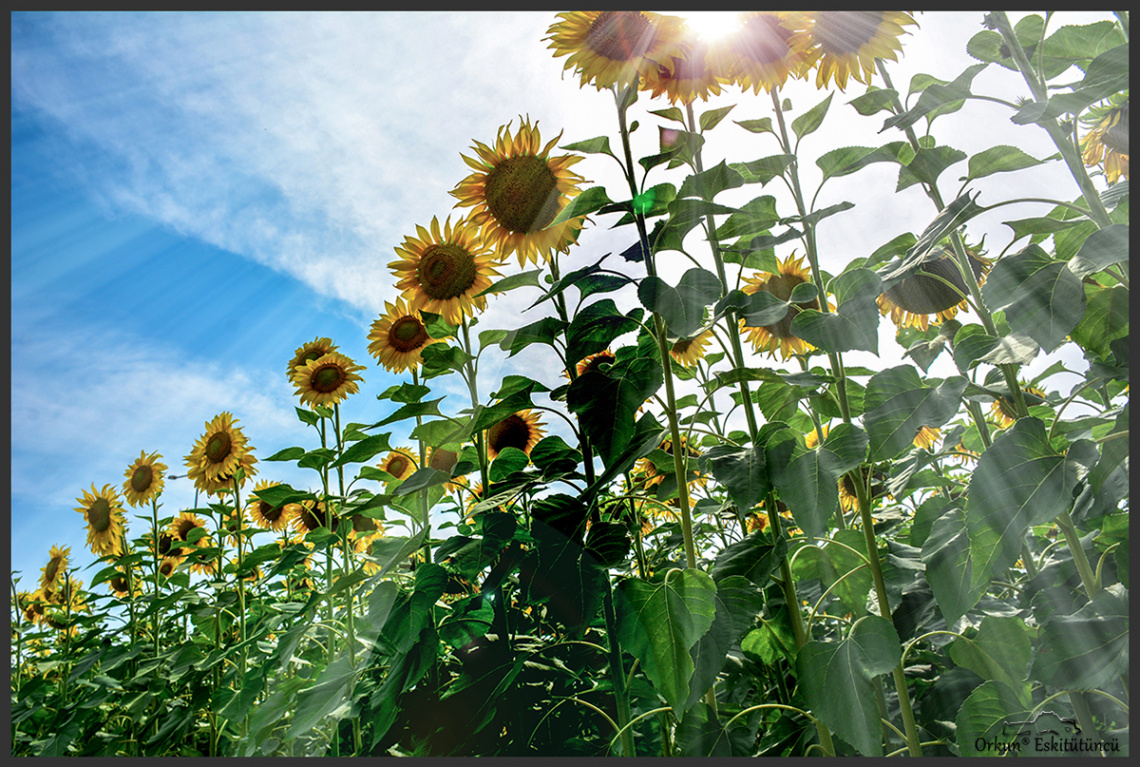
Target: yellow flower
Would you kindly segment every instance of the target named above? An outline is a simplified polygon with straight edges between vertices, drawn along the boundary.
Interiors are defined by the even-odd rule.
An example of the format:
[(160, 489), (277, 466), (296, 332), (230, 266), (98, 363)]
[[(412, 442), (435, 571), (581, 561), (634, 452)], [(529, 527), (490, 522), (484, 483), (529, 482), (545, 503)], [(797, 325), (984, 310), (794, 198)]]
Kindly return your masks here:
[(164, 557), (161, 562), (158, 569), (160, 575), (168, 579), (177, 569), (184, 559), (180, 557)]
[[(184, 459), (188, 469), (187, 476), (192, 479), (198, 489), (208, 492), (220, 492), (219, 485), (223, 479), (228, 483), (239, 468), (247, 469), (242, 460), (253, 448), (249, 447), (245, 436), (229, 412), (223, 412), (205, 425), (205, 432), (197, 441), (190, 454)], [(246, 470), (247, 477), (252, 469)], [(251, 458), (249, 466), (255, 461)]]
[[(428, 446), (426, 460), (428, 467), (451, 474), (458, 462), (458, 453), (445, 449), (435, 449)], [(461, 487), (467, 487), (468, 481), (465, 476), (460, 475), (444, 483), (444, 487), (447, 492), (458, 492)]]
[[(915, 272), (881, 293), (877, 299), (881, 315), (890, 314), (892, 321), (900, 327), (912, 326), (926, 330), (931, 322), (938, 324), (955, 316), (960, 309), (966, 310), (968, 306), (966, 297), (969, 293), (952, 250), (945, 246), (940, 256), (936, 259), (926, 262)], [(967, 249), (967, 256), (976, 279), (982, 284), (991, 266), (990, 261)]]
[(1090, 167), (1102, 164), (1108, 184), (1115, 184), (1122, 176), (1126, 181), (1129, 177), (1129, 103), (1127, 97), (1121, 105), (1109, 108), (1095, 128), (1085, 135), (1081, 142), (1083, 164)]
[(396, 303), (386, 303), (386, 314), (373, 322), (368, 336), (369, 344), (368, 350), (386, 370), (393, 372), (400, 372), (414, 368), (421, 363), (421, 352), (425, 347), (442, 339), (434, 339), (429, 336), (419, 311), (409, 310), (402, 298), (397, 298)]
[(329, 353), (337, 350), (338, 346), (328, 338), (318, 337), (296, 349), (293, 356), (287, 366), (287, 377), (291, 382), (296, 367)]
[(89, 612), (89, 607), (86, 603), (84, 594), (82, 590), (83, 581), (75, 579), (63, 584), (63, 589), (56, 599), (51, 601), (44, 610), (42, 622), (52, 628), (63, 632), (73, 637), (77, 634), (78, 630), (73, 621), (69, 622), (68, 613)]
[[(168, 528), (168, 532), (174, 543), (187, 544), (182, 550), (197, 548), (208, 548), (212, 543), (208, 535), (202, 535), (192, 542), (188, 541), (190, 534), (195, 528), (205, 530), (205, 523), (201, 518), (189, 511), (182, 511), (171, 523)], [(205, 574), (209, 574), (212, 570), (211, 563), (201, 562), (195, 562), (191, 567), (191, 571)], [(183, 553), (177, 556), (179, 562), (187, 557)]]
[[(370, 553), (373, 542), (384, 536), (384, 529), (380, 520), (367, 517), (362, 514), (357, 514), (351, 517), (353, 527), (349, 537), (354, 540), (353, 549), (355, 553), (365, 555)], [(380, 571), (381, 566), (369, 559), (364, 559), (362, 564), (366, 574), (373, 575)]]
[[(659, 484), (664, 480), (664, 475), (659, 472), (656, 466), (649, 458), (645, 457), (639, 460), (633, 472), (642, 476), (645, 488), (649, 488)], [(690, 476), (688, 480), (689, 484), (697, 483), (702, 486), (707, 485), (707, 478), (698, 475), (695, 458), (699, 457), (700, 453), (688, 443), (686, 437), (682, 433), (681, 441), (686, 457), (686, 468)], [(670, 455), (673, 455), (673, 441), (667, 437), (659, 444), (659, 449)]]
[(100, 557), (110, 554), (119, 555), (123, 552), (123, 540), (125, 529), (124, 514), (118, 494), (111, 485), (104, 485), (102, 490), (97, 491), (92, 483), (91, 492), (83, 491), (83, 496), (76, 501), (81, 505), (74, 510), (84, 515), (87, 527), (87, 542), (93, 553)]
[[(798, 337), (791, 330), (792, 321), (804, 308), (819, 309), (820, 305), (817, 298), (808, 302), (791, 304), (785, 317), (774, 324), (756, 327), (745, 327), (741, 319), (741, 329), (757, 351), (765, 350), (771, 358), (779, 350), (783, 359), (806, 352), (814, 347)], [(810, 274), (803, 264), (803, 257), (796, 258), (793, 254), (779, 264), (778, 274), (763, 272), (746, 279), (742, 291), (749, 295), (763, 290), (784, 301), (789, 299), (794, 288), (798, 285), (809, 281)]]
[(18, 597), (18, 602), (24, 618), (26, 621), (38, 624), (42, 624), (44, 617), (44, 605), (48, 600), (40, 589), (32, 593), (24, 592), (19, 592)]
[(364, 379), (357, 373), (365, 368), (339, 352), (331, 352), (295, 368), (292, 381), (296, 389), (295, 393), (303, 404), (328, 406), (339, 403), (358, 390), (357, 382)]
[(474, 316), (475, 310), (486, 308), (486, 298), (476, 296), (492, 285), (491, 277), (500, 275), (492, 266), (495, 257), (488, 248), (473, 219), (465, 219), (453, 227), (448, 217), (441, 232), (438, 218), (433, 218), (430, 231), (417, 225), (418, 238), (406, 237), (403, 245), (394, 249), (403, 259), (389, 264), (398, 279), (397, 288), (402, 291), (411, 311), (424, 310), (442, 315), (450, 324), (459, 325), (466, 316)]
[(877, 58), (897, 61), (897, 52), (902, 50), (899, 38), (907, 32), (902, 27), (918, 24), (909, 13), (900, 11), (824, 11), (808, 13), (808, 23), (793, 39), (794, 44), (802, 45), (807, 49), (805, 67), (818, 67), (816, 82), (818, 88), (826, 88), (833, 77), (840, 91), (845, 90), (849, 76), (862, 83), (869, 84)]
[(133, 507), (142, 505), (161, 494), (164, 486), (164, 473), (168, 466), (158, 462), (159, 455), (156, 451), (148, 456), (145, 451), (141, 451), (140, 456), (125, 472), (128, 481), (124, 483), (124, 492), (128, 503)]
[(803, 40), (796, 37), (799, 15), (786, 12), (757, 11), (742, 14), (740, 28), (715, 49), (712, 55), (715, 69), (726, 72), (745, 90), (751, 89), (757, 94), (762, 90), (771, 91), (784, 85), (789, 76), (800, 77), (804, 69), (805, 48)]
[(114, 594), (119, 597), (124, 599), (130, 597), (132, 592), (136, 597), (142, 593), (142, 588), (141, 579), (137, 576), (132, 576), (122, 568), (117, 568), (117, 574), (107, 581), (109, 587)]
[(707, 347), (712, 339), (712, 330), (710, 329), (694, 337), (679, 340), (673, 344), (670, 353), (671, 357), (680, 364), (688, 367), (694, 364), (705, 355)]
[(42, 571), (39, 593), (50, 602), (59, 593), (69, 563), (70, 547), (59, 548), (53, 545), (49, 553), (49, 561)]
[[(289, 513), (290, 505), (283, 505), (273, 506), (260, 498), (254, 497), (249, 503), (250, 515), (255, 524), (262, 528), (279, 532), (286, 528), (292, 519)], [(257, 483), (254, 490), (255, 495), (259, 491), (280, 485), (280, 483), (262, 480)]]
[(768, 518), (766, 514), (762, 512), (758, 512), (747, 515), (746, 520), (747, 530), (749, 533), (757, 531), (764, 531), (768, 525)]
[(681, 19), (649, 12), (631, 11), (577, 11), (556, 14), (562, 20), (553, 24), (546, 33), (555, 57), (569, 55), (563, 69), (575, 68), (581, 75), (581, 88), (592, 83), (599, 90), (615, 86), (622, 87), (633, 85), (652, 67), (659, 64), (669, 66), (682, 30)]
[(914, 446), (928, 451), (933, 449), (941, 434), (940, 428), (930, 427), (923, 425), (917, 431), (913, 441)]
[(529, 260), (537, 264), (548, 260), (553, 251), (566, 252), (576, 241), (583, 224), (581, 216), (552, 226), (551, 222), (579, 191), (578, 185), (585, 180), (570, 170), (571, 166), (582, 160), (582, 156), (564, 155), (551, 157), (550, 153), (562, 134), (543, 145), (537, 124), (520, 117), (521, 124), (517, 133), (512, 137), (510, 123), (500, 127), (493, 148), (475, 140), (473, 148), (478, 157), (461, 156), (474, 172), (457, 185), (451, 194), (459, 200), (455, 207), (474, 207), (469, 221), (478, 226), (485, 243), (497, 251), (497, 260), (504, 260), (515, 252), (522, 267)]
[[(307, 499), (299, 503), (289, 504), (286, 508), (286, 512), (294, 519), (296, 531), (303, 535), (328, 525), (327, 510), (324, 502)], [(335, 518), (333, 522), (335, 528)]]
[(415, 471), (416, 465), (409, 448), (400, 448), (391, 452), (377, 467), (389, 474), (397, 480), (401, 480), (405, 479)]
[(526, 408), (504, 419), (486, 430), (487, 455), (493, 460), (500, 452), (508, 447), (513, 447), (521, 450), (529, 456), (532, 449), (545, 434), (539, 415)]
[(601, 372), (600, 366), (604, 364), (613, 364), (616, 360), (615, 354), (609, 350), (606, 350), (589, 356), (578, 362), (576, 368), (577, 375), (581, 376), (588, 372)]
[[(1017, 421), (1016, 411), (1011, 401), (1003, 397), (998, 397), (991, 405), (991, 411), (1001, 428), (1007, 428), (1013, 425)], [(1044, 398), (1045, 394), (1041, 389), (1031, 387), (1022, 387), (1022, 391), (1038, 395), (1039, 397)]]
[(671, 56), (669, 65), (661, 64), (647, 68), (640, 90), (651, 92), (652, 98), (665, 94), (671, 103), (689, 104), (698, 99), (706, 102), (711, 95), (720, 95), (722, 83), (728, 79), (730, 73), (717, 68), (724, 65), (724, 58), (714, 55), (710, 44), (697, 38), (687, 27), (684, 36), (678, 47), (677, 55)]

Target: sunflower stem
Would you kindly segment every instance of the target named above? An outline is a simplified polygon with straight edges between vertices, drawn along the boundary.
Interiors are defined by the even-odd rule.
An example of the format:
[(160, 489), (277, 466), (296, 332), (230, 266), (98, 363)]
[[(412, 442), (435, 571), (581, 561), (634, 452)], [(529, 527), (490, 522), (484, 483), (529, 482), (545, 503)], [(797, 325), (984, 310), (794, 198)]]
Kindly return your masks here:
[[(242, 644), (238, 682), (239, 691), (244, 690), (245, 675), (248, 664), (248, 649), (244, 644), (246, 637), (246, 611), (244, 581), (245, 577), (242, 573), (244, 562), (243, 542), (242, 537), (242, 522), (239, 481), (236, 475), (233, 479), (234, 503), (234, 512), (237, 528), (235, 532), (237, 553), (238, 569), (236, 576), (239, 601), (238, 607), (239, 613), (239, 640)], [(248, 710), (242, 722), (241, 734), (245, 736), (248, 730)], [(220, 569), (217, 577), (222, 578)], [(219, 540), (223, 533), (219, 530)]]
[[(466, 317), (464, 317), (461, 324), (464, 349), (468, 358), (464, 364), (466, 371), (464, 377), (467, 383), (472, 404), (473, 413), (479, 406), (480, 402), (477, 390), (476, 370), (470, 358), (474, 357), (469, 334), (469, 329)], [(483, 432), (477, 432), (474, 436), (479, 463), (484, 497), (487, 497), (490, 488), (487, 455), (487, 448)]]
[[(595, 475), (592, 450), (587, 435), (579, 422), (579, 427), (576, 431), (579, 438), (579, 442), (583, 457), (583, 463), (587, 486), (592, 486), (595, 480)], [(555, 305), (561, 320), (569, 326), (569, 320), (564, 294), (560, 292), (555, 298)], [(566, 372), (571, 384), (578, 378), (576, 361), (565, 360)], [(557, 254), (553, 254), (550, 262), (552, 277), (556, 283), (560, 278), (560, 274), (557, 261)]]
[[(159, 579), (160, 535), (158, 529), (158, 522), (157, 499), (151, 498), (152, 512), (152, 529), (154, 552), (152, 563), (152, 568), (154, 592), (153, 597), (157, 604), (160, 591)], [(152, 629), (155, 651), (155, 659), (159, 654), (159, 613), (156, 605), (152, 622)]]
[[(421, 502), (422, 519), (421, 523), (424, 536), (424, 541), (422, 549), (425, 563), (431, 563), (430, 532), (430, 521), (427, 490), (423, 488), (417, 492)], [(419, 463), (420, 468), (427, 466), (426, 446), (422, 437), (418, 439)], [(413, 385), (419, 387), (418, 369), (413, 366), (412, 371)], [(417, 431), (423, 425), (422, 416), (416, 414)]]

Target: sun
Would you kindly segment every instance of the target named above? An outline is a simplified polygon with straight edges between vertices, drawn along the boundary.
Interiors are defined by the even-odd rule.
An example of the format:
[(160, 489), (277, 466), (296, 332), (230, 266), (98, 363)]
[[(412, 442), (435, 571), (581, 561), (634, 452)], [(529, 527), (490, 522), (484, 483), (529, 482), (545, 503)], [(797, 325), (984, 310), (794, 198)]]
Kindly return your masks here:
[(709, 41), (725, 37), (733, 33), (740, 25), (740, 16), (739, 12), (719, 11), (690, 11), (677, 14), (683, 19), (685, 24), (700, 40)]

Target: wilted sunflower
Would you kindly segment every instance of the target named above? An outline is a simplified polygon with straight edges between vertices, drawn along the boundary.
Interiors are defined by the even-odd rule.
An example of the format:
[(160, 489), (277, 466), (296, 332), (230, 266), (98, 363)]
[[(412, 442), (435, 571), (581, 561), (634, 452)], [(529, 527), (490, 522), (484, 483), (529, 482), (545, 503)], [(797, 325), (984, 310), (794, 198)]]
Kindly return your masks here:
[(337, 350), (338, 346), (328, 338), (318, 337), (296, 349), (287, 367), (287, 378), (291, 382), (296, 367), (329, 353)]
[(1099, 165), (1103, 167), (1106, 179), (1110, 185), (1117, 183), (1120, 177), (1129, 179), (1129, 102), (1126, 97), (1121, 105), (1090, 110), (1090, 115), (1100, 119), (1096, 126), (1081, 139), (1082, 159), (1085, 165), (1089, 167)]
[[(991, 405), (991, 411), (1001, 428), (1007, 428), (1013, 425), (1017, 421), (1016, 411), (1011, 401), (1002, 397), (998, 397)], [(1030, 386), (1028, 387), (1022, 386), (1023, 393), (1027, 393), (1034, 394), (1044, 399), (1046, 394), (1038, 388)]]
[[(804, 309), (820, 309), (818, 298), (807, 302), (791, 304), (786, 316), (774, 324), (756, 327), (745, 327), (741, 319), (741, 327), (757, 351), (765, 350), (771, 358), (779, 350), (783, 359), (806, 352), (814, 347), (794, 334), (791, 329), (792, 320)], [(778, 274), (763, 272), (746, 279), (742, 291), (748, 295), (763, 290), (782, 300), (787, 302), (795, 286), (809, 281), (810, 274), (803, 264), (803, 256), (797, 258), (793, 254), (779, 264)]]
[[(877, 299), (881, 315), (889, 314), (893, 322), (900, 327), (912, 326), (926, 330), (932, 321), (937, 324), (954, 317), (960, 309), (965, 311), (968, 306), (966, 299), (969, 293), (951, 248), (945, 247), (936, 259), (924, 263), (913, 273), (881, 293)], [(976, 280), (983, 283), (992, 263), (967, 248), (967, 256)]]
[(615, 355), (611, 350), (606, 350), (589, 356), (578, 362), (576, 367), (577, 375), (581, 376), (588, 372), (602, 372), (599, 367), (604, 364), (612, 364), (617, 360)]
[(140, 456), (125, 472), (128, 481), (124, 483), (124, 492), (127, 501), (133, 508), (142, 505), (161, 494), (164, 486), (164, 473), (168, 466), (158, 462), (159, 455), (156, 451), (148, 456), (145, 451), (141, 451)]
[(188, 470), (187, 476), (192, 479), (199, 490), (207, 490), (205, 479), (216, 480), (222, 477), (232, 477), (240, 466), (242, 457), (251, 450), (241, 429), (235, 425), (237, 420), (228, 412), (222, 412), (205, 425), (205, 432), (196, 442), (191, 452), (185, 459)]
[[(280, 532), (286, 528), (292, 519), (289, 513), (289, 504), (274, 506), (255, 496), (249, 503), (250, 516), (254, 523), (264, 529)], [(255, 495), (259, 491), (280, 485), (280, 483), (263, 480), (257, 483), (254, 490)]]
[(805, 68), (818, 67), (816, 82), (819, 89), (826, 88), (833, 77), (840, 91), (845, 90), (849, 76), (862, 83), (869, 84), (877, 59), (897, 60), (897, 54), (902, 48), (899, 38), (906, 33), (904, 26), (918, 24), (909, 13), (900, 11), (823, 11), (808, 13), (805, 28), (796, 34), (792, 42), (807, 49)]
[(50, 550), (48, 563), (41, 569), (43, 574), (40, 580), (40, 587), (39, 591), (48, 601), (52, 601), (55, 596), (59, 594), (69, 562), (70, 547), (61, 548), (53, 545)]
[(745, 90), (751, 88), (755, 94), (762, 89), (769, 92), (784, 85), (789, 76), (800, 77), (804, 69), (805, 48), (803, 38), (797, 38), (801, 15), (787, 12), (755, 11), (742, 14), (739, 28), (712, 50), (712, 67), (719, 72), (727, 72), (731, 78)]
[(331, 352), (295, 368), (292, 381), (296, 389), (295, 393), (303, 404), (328, 406), (339, 403), (358, 390), (357, 382), (364, 379), (357, 373), (365, 368), (339, 352)]
[(104, 556), (110, 554), (119, 555), (123, 552), (124, 522), (124, 511), (117, 493), (112, 485), (104, 485), (102, 490), (97, 491), (92, 483), (91, 492), (83, 491), (83, 496), (76, 501), (80, 504), (75, 510), (84, 516), (87, 527), (87, 542), (92, 552), (99, 556)]
[(712, 330), (710, 329), (694, 337), (679, 340), (673, 344), (670, 350), (671, 357), (680, 364), (689, 368), (705, 355), (707, 347), (712, 339)]
[(418, 310), (409, 310), (401, 296), (394, 304), (386, 302), (386, 314), (373, 322), (368, 336), (369, 344), (368, 350), (387, 371), (400, 372), (414, 368), (421, 363), (421, 352), (425, 347), (444, 339), (434, 339), (429, 335)]
[(717, 67), (725, 65), (725, 58), (713, 55), (713, 49), (708, 42), (698, 39), (691, 31), (687, 30), (678, 47), (677, 55), (671, 56), (670, 65), (660, 64), (647, 68), (640, 90), (648, 91), (653, 98), (665, 94), (671, 103), (689, 104), (698, 99), (706, 102), (711, 95), (720, 95), (722, 83), (728, 80), (731, 73)]
[(553, 157), (549, 154), (561, 137), (561, 133), (543, 146), (537, 122), (532, 126), (528, 118), (520, 117), (521, 125), (513, 138), (509, 123), (499, 128), (494, 148), (475, 140), (473, 148), (478, 158), (462, 155), (464, 160), (475, 172), (458, 184), (451, 194), (459, 200), (455, 207), (474, 207), (469, 221), (478, 226), (485, 243), (497, 251), (497, 260), (504, 260), (515, 252), (522, 267), (529, 260), (537, 264), (549, 260), (552, 251), (566, 252), (576, 241), (584, 221), (580, 216), (551, 226), (553, 220), (579, 191), (578, 186), (584, 179), (570, 170), (571, 166), (582, 160), (582, 156), (562, 155)]
[[(168, 533), (176, 544), (187, 544), (182, 548), (182, 552), (194, 548), (208, 548), (212, 543), (208, 535), (202, 535), (192, 542), (188, 539), (191, 533), (195, 529), (205, 530), (205, 523), (200, 517), (189, 511), (181, 511), (178, 517), (174, 518), (168, 528)], [(191, 571), (207, 574), (211, 571), (210, 564), (205, 562), (197, 562), (191, 565)], [(179, 558), (185, 559), (185, 552)]]
[(424, 310), (442, 315), (452, 325), (459, 325), (465, 316), (473, 316), (476, 309), (486, 308), (486, 298), (476, 296), (492, 285), (491, 277), (500, 275), (491, 265), (496, 257), (488, 247), (478, 229), (478, 224), (469, 218), (452, 226), (449, 216), (441, 232), (438, 218), (433, 218), (430, 231), (417, 225), (418, 238), (406, 237), (402, 246), (394, 248), (402, 260), (388, 263), (398, 279), (397, 288), (402, 291), (411, 311)]
[(546, 33), (555, 57), (569, 55), (563, 69), (575, 68), (581, 74), (581, 88), (592, 83), (599, 90), (614, 86), (623, 87), (635, 84), (652, 67), (659, 65), (669, 66), (682, 32), (682, 22), (679, 18), (650, 12), (628, 11), (577, 11), (556, 14), (562, 20), (553, 24)]
[(401, 480), (405, 479), (415, 471), (416, 465), (412, 457), (412, 451), (408, 448), (401, 448), (391, 452), (377, 467), (389, 474), (397, 480)]
[(521, 450), (529, 456), (532, 449), (545, 434), (543, 427), (538, 414), (529, 409), (524, 409), (504, 419), (486, 430), (487, 453), (489, 458), (494, 459), (500, 452), (508, 447), (513, 447)]

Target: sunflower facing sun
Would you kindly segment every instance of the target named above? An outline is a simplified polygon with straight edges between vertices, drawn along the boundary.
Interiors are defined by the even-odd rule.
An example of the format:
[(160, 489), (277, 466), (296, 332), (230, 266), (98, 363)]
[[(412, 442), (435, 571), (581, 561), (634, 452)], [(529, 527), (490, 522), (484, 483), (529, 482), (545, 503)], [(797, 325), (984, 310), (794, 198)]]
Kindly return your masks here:
[(295, 368), (292, 380), (302, 404), (327, 406), (337, 404), (358, 391), (357, 382), (364, 379), (357, 373), (365, 368), (339, 352), (331, 352)]
[[(787, 359), (796, 354), (802, 354), (814, 347), (794, 334), (791, 329), (792, 320), (804, 309), (819, 309), (820, 305), (817, 298), (807, 302), (790, 304), (787, 314), (778, 322), (768, 325), (747, 328), (741, 319), (741, 327), (757, 351), (766, 351), (771, 358), (779, 350), (782, 358)], [(774, 274), (762, 272), (745, 280), (742, 291), (750, 295), (763, 290), (784, 301), (788, 301), (795, 287), (809, 281), (810, 273), (803, 263), (803, 255), (797, 258), (793, 254), (779, 264), (778, 273)]]
[(386, 302), (386, 314), (373, 322), (368, 337), (369, 343), (368, 350), (387, 371), (400, 372), (416, 368), (421, 362), (421, 353), (424, 348), (443, 339), (434, 339), (429, 335), (419, 311), (409, 310), (403, 298), (399, 297), (394, 304)]
[(402, 259), (388, 264), (398, 278), (397, 289), (402, 291), (410, 311), (424, 310), (441, 315), (452, 325), (461, 324), (464, 318), (474, 316), (476, 309), (483, 310), (487, 299), (478, 295), (492, 285), (491, 276), (500, 276), (492, 265), (496, 258), (478, 231), (478, 225), (471, 217), (452, 225), (449, 217), (441, 230), (437, 217), (433, 218), (430, 231), (417, 225), (417, 238), (406, 237), (403, 245), (394, 249)]
[(486, 434), (488, 458), (493, 459), (508, 446), (521, 450), (529, 456), (532, 449), (544, 435), (544, 430), (538, 414), (527, 408), (506, 418), (487, 429)]
[(318, 337), (296, 349), (287, 366), (287, 377), (291, 382), (296, 367), (307, 363), (329, 353), (337, 350), (338, 346), (328, 338)]
[(126, 470), (125, 475), (128, 479), (123, 485), (127, 503), (136, 508), (159, 496), (164, 488), (164, 476), (167, 466), (157, 461), (161, 456), (156, 452), (149, 455), (142, 451), (139, 458)]
[(405, 479), (415, 471), (416, 465), (412, 457), (412, 451), (407, 448), (401, 448), (391, 452), (378, 467), (379, 468), (393, 477), (397, 480), (401, 480)]
[(188, 469), (187, 476), (192, 479), (198, 489), (208, 492), (216, 492), (218, 484), (224, 480), (229, 481), (239, 468), (245, 469), (242, 459), (252, 450), (240, 428), (235, 425), (236, 421), (230, 412), (222, 412), (205, 425), (205, 431), (195, 444), (190, 454), (184, 459)]
[(698, 99), (707, 102), (711, 95), (720, 95), (723, 83), (728, 80), (728, 72), (717, 68), (725, 63), (723, 57), (717, 57), (714, 53), (715, 48), (708, 42), (698, 39), (691, 30), (686, 29), (686, 34), (678, 49), (678, 55), (672, 56), (670, 65), (659, 64), (648, 68), (643, 79), (641, 90), (650, 92), (652, 97), (664, 95), (673, 103), (689, 104)]
[(583, 218), (573, 218), (552, 226), (551, 223), (579, 190), (577, 185), (585, 180), (570, 170), (571, 166), (582, 160), (582, 156), (564, 155), (552, 157), (550, 153), (562, 134), (543, 145), (537, 124), (522, 117), (518, 132), (512, 138), (510, 123), (500, 127), (493, 147), (474, 141), (475, 158), (462, 155), (464, 160), (475, 172), (458, 184), (451, 194), (459, 200), (455, 207), (474, 207), (469, 221), (479, 227), (486, 244), (497, 251), (497, 258), (503, 260), (515, 252), (522, 267), (528, 259), (536, 264), (547, 261), (553, 251), (565, 252), (575, 243), (583, 224)]
[(93, 553), (99, 556), (123, 554), (123, 541), (125, 529), (124, 514), (119, 497), (113, 487), (109, 484), (97, 491), (92, 483), (91, 492), (83, 491), (83, 496), (76, 501), (80, 504), (75, 510), (84, 515), (87, 528), (87, 542)]
[(548, 29), (548, 39), (556, 57), (569, 55), (563, 69), (574, 68), (581, 76), (581, 88), (592, 83), (598, 90), (633, 85), (652, 67), (659, 65), (669, 66), (682, 32), (682, 22), (679, 18), (638, 11), (579, 11), (558, 13), (559, 20)]
[(803, 39), (796, 36), (801, 15), (785, 12), (756, 11), (742, 15), (739, 28), (713, 51), (713, 69), (728, 72), (732, 79), (745, 90), (751, 89), (756, 93), (782, 87), (789, 77), (799, 77), (803, 74), (806, 51)]
[[(255, 496), (249, 503), (250, 516), (254, 523), (260, 528), (279, 532), (285, 529), (292, 519), (289, 505), (281, 505), (275, 506)], [(254, 493), (280, 485), (279, 482), (260, 480), (255, 487)]]
[(902, 48), (899, 39), (905, 32), (904, 26), (918, 24), (909, 13), (900, 11), (824, 11), (808, 13), (805, 28), (794, 36), (791, 42), (806, 49), (805, 68), (817, 67), (816, 87), (825, 89), (833, 78), (837, 87), (844, 92), (849, 78), (868, 85), (874, 71), (876, 58), (897, 61), (897, 54)]

